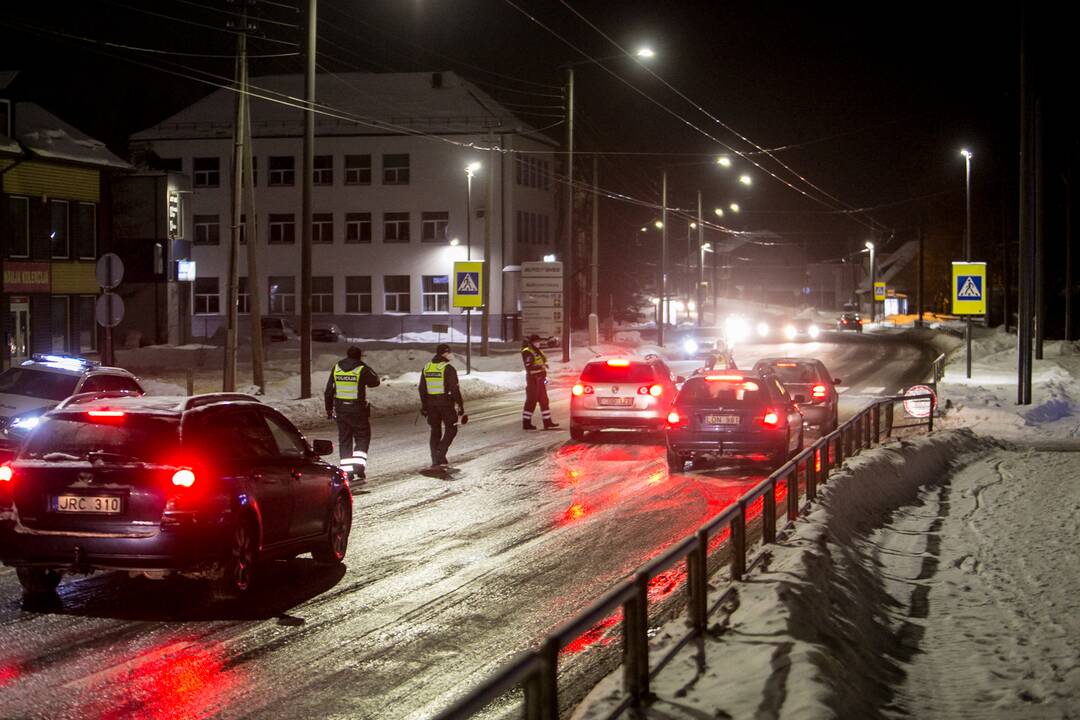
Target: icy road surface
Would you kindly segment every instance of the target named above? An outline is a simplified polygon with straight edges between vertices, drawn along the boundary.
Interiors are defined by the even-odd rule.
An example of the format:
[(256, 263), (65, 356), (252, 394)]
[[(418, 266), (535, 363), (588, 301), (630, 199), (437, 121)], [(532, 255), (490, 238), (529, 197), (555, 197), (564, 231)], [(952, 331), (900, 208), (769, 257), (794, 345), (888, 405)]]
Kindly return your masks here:
[[(418, 474), (428, 461), (427, 426), (410, 415), (377, 419), (371, 451), (371, 480), (356, 490), (354, 527), (345, 567), (325, 569), (305, 558), (266, 567), (262, 584), (243, 605), (209, 604), (197, 583), (128, 580), (113, 573), (65, 579), (55, 606), (24, 609), (13, 570), (0, 569), (0, 718), (188, 718), (429, 717), (604, 592), (613, 582), (688, 533), (761, 478), (732, 469), (670, 476), (658, 438), (622, 435), (580, 445), (566, 439), (568, 388), (552, 388), (554, 415), (564, 425), (561, 431), (525, 433), (520, 428), (520, 394), (469, 403), (470, 423), (462, 428), (449, 458), (460, 471), (449, 481)], [(896, 336), (851, 336), (819, 342), (752, 346), (735, 351), (740, 367), (763, 355), (816, 355), (824, 360), (845, 389), (840, 414), (845, 416), (869, 394), (888, 393), (923, 379), (935, 352), (919, 343)], [(309, 428), (310, 436), (337, 439), (331, 425)], [(672, 362), (675, 372), (687, 374), (697, 363)]]

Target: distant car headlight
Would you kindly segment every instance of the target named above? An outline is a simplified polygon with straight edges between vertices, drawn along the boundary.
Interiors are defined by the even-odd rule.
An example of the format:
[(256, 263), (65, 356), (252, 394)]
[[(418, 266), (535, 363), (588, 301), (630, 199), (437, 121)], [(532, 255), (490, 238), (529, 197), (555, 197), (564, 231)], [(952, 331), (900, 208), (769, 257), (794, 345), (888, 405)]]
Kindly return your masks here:
[(725, 336), (726, 341), (729, 346), (743, 341), (750, 335), (750, 329), (749, 325), (745, 319), (731, 315), (725, 322)]
[(784, 329), (784, 335), (788, 340), (792, 340), (796, 337), (797, 333), (797, 329), (792, 325), (787, 325)]
[(757, 324), (756, 328), (758, 336), (763, 337), (767, 336), (769, 332), (769, 326), (766, 322), (762, 321)]
[(684, 351), (688, 354), (695, 354), (698, 350), (699, 346), (698, 346), (697, 342), (692, 339), (688, 339), (684, 341), (683, 346)]
[(820, 334), (820, 329), (815, 325), (810, 325), (808, 328), (808, 333), (809, 337), (816, 339)]

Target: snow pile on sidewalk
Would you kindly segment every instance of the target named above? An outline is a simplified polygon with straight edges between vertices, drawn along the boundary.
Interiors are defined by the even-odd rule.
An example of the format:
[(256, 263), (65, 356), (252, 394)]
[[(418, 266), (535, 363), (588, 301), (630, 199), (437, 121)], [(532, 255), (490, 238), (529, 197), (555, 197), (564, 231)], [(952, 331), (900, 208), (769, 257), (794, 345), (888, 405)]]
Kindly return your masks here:
[(1054, 439), (1071, 439), (1080, 437), (1080, 342), (1047, 341), (1044, 346), (1044, 360), (1033, 360), (1032, 405), (1026, 406), (1016, 405), (1016, 336), (999, 329), (987, 331), (972, 341), (972, 379), (965, 378), (965, 360), (963, 347), (952, 353), (944, 379), (938, 386), (944, 417), (942, 423), (945, 427), (971, 427), (984, 434), (1021, 441), (1044, 441)]
[[(641, 714), (647, 718), (756, 717), (801, 718), (876, 717), (889, 702), (893, 686), (900, 682), (905, 654), (902, 619), (908, 608), (890, 594), (882, 568), (882, 558), (866, 529), (885, 524), (891, 512), (916, 500), (920, 487), (937, 484), (975, 453), (985, 453), (992, 443), (964, 430), (892, 442), (848, 460), (821, 490), (821, 501), (806, 519), (799, 522), (793, 537), (769, 549), (771, 557), (763, 571), (755, 571), (738, 585), (731, 618), (713, 623), (703, 644), (704, 661), (691, 643), (652, 681), (657, 700)], [(602, 717), (620, 699), (621, 671), (606, 678), (575, 711), (574, 719)], [(685, 618), (663, 626), (651, 643), (653, 662), (685, 633)], [(919, 534), (911, 537), (913, 547), (924, 538)]]

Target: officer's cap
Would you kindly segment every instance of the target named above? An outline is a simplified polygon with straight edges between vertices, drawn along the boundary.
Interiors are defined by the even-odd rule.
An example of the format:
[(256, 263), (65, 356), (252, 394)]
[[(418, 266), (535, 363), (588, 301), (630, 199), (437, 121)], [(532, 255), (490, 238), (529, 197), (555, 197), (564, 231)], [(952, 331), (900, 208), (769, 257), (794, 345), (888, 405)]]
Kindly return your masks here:
[(358, 347), (354, 346), (350, 346), (347, 351), (347, 357), (356, 360), (360, 360), (362, 356), (362, 350)]
[(537, 334), (533, 334), (529, 336), (528, 341), (531, 342), (537, 342), (541, 340), (541, 337)]
[(436, 356), (440, 356), (451, 352), (450, 346), (444, 343), (445, 344), (440, 344), (436, 347), (435, 354)]

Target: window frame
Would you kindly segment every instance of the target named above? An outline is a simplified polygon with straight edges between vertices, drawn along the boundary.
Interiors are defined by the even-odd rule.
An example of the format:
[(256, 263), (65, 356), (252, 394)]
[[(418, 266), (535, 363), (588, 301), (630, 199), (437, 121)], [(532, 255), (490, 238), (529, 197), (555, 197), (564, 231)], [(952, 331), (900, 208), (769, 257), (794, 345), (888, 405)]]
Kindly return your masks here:
[[(354, 212), (345, 214), (345, 233), (344, 240), (345, 244), (371, 244), (373, 240), (373, 224), (372, 213), (368, 212)], [(357, 230), (356, 235), (356, 239), (350, 239), (350, 229), (355, 226)], [(366, 226), (366, 240), (364, 230)]]
[[(449, 275), (421, 275), (421, 314), (449, 314), (450, 304), (450, 292)], [(432, 279), (432, 285), (438, 285), (433, 280), (437, 278), (443, 278), (445, 281), (445, 291), (429, 290), (427, 286), (427, 280)], [(428, 309), (428, 299), (434, 299), (434, 309)], [(439, 306), (443, 306), (442, 310)]]
[[(372, 314), (373, 308), (372, 276), (369, 275), (365, 276), (345, 276), (345, 314), (366, 315)], [(349, 281), (354, 279), (358, 280), (367, 279), (367, 291), (350, 291), (349, 286)], [(355, 298), (357, 310), (349, 310), (350, 300)], [(363, 310), (364, 303), (363, 300), (366, 296), (367, 311)]]
[[(192, 224), (193, 230), (192, 242), (193, 246), (216, 246), (220, 245), (220, 214), (203, 214), (193, 215), (193, 220)], [(200, 228), (206, 228), (207, 240), (200, 241)], [(211, 235), (217, 235), (212, 240), (208, 237)], [(208, 221), (207, 218), (213, 218), (212, 222)], [(212, 232), (211, 228), (216, 228)]]
[[(50, 259), (71, 259), (71, 244), (70, 229), (71, 225), (70, 212), (70, 201), (61, 199), (54, 199), (49, 199), (50, 250)], [(52, 228), (53, 222), (53, 208), (62, 204), (64, 207), (64, 221), (63, 238), (65, 246), (63, 254), (56, 254), (54, 242), (57, 239), (52, 236), (56, 228)]]
[[(448, 238), (449, 211), (425, 211), (421, 213), (421, 243), (439, 243), (446, 242)], [(429, 237), (428, 228), (432, 228), (431, 236)]]
[[(191, 283), (193, 299), (192, 302), (192, 315), (221, 315), (221, 289), (220, 278), (213, 276), (205, 276), (203, 277), (198, 277)], [(198, 292), (198, 285), (200, 281), (212, 281), (214, 282), (214, 292)], [(201, 298), (205, 303), (205, 309), (201, 311), (199, 310)]]
[[(270, 213), (268, 217), (269, 229), (267, 241), (268, 245), (295, 245), (296, 239), (296, 221), (294, 213)], [(275, 241), (275, 228), (280, 228), (279, 239)], [(283, 218), (289, 218), (285, 221)]]
[(80, 246), (84, 242), (83, 237), (83, 232), (87, 229), (79, 222), (79, 231), (76, 235), (75, 240), (75, 254), (78, 259), (83, 259), (92, 260), (97, 258), (97, 205), (94, 203), (80, 201), (76, 203), (76, 216), (77, 218), (81, 210), (88, 208), (91, 214), (89, 228), (91, 235), (92, 234), (90, 255), (84, 254)]
[[(12, 228), (11, 241), (8, 248), (8, 257), (13, 258), (29, 258), (31, 249), (30, 226), (30, 198), (26, 196), (8, 195), (8, 214), (12, 219)], [(16, 253), (14, 244), (18, 235), (14, 232), (14, 214), (12, 208), (13, 202), (19, 202), (23, 203), (24, 209), (24, 231), (23, 236), (25, 252)]]
[[(357, 186), (368, 185), (372, 185), (372, 172), (373, 166), (371, 154), (346, 154), (344, 162), (344, 184)], [(350, 165), (350, 159), (366, 158), (366, 164)], [(366, 181), (364, 178), (366, 172)]]
[[(313, 186), (333, 186), (334, 182), (333, 178), (334, 174), (334, 155), (315, 155), (313, 159)], [(328, 162), (327, 166), (320, 167), (320, 161)]]
[(334, 240), (334, 213), (312, 213), (312, 244), (333, 244)]
[[(296, 300), (297, 296), (296, 285), (296, 277), (292, 275), (288, 276), (267, 276), (268, 304), (268, 315), (296, 315)], [(275, 284), (273, 280), (282, 280), (287, 278), (291, 287), (291, 292), (280, 292), (275, 295), (273, 288)], [(279, 304), (275, 305), (274, 301), (275, 297), (279, 298)]]
[[(268, 159), (267, 167), (269, 187), (290, 187), (295, 185), (295, 177), (296, 167), (295, 156), (291, 155), (270, 155)], [(276, 161), (289, 160), (289, 167), (274, 167)]]
[[(383, 212), (383, 243), (388, 244), (409, 244), (411, 241), (411, 213), (407, 212)], [(390, 239), (390, 231), (391, 227), (395, 228), (394, 239)], [(404, 230), (404, 237), (402, 240), (401, 230), (403, 226)], [(404, 216), (404, 218), (398, 217), (391, 218), (391, 216)]]
[[(311, 310), (312, 314), (334, 314), (334, 278), (331, 274), (330, 276), (313, 276), (311, 279)], [(329, 281), (329, 288), (327, 292), (325, 287), (321, 293), (316, 287), (317, 281)]]
[[(411, 276), (407, 275), (383, 275), (384, 314), (391, 314), (402, 315), (411, 313)], [(388, 280), (404, 278), (406, 282), (406, 290), (392, 290), (388, 289)], [(391, 298), (393, 298), (394, 309), (390, 309), (391, 302)], [(403, 297), (405, 308), (401, 309), (402, 301)]]
[[(194, 188), (213, 188), (220, 187), (221, 177), (221, 166), (220, 157), (214, 156), (209, 157), (194, 157), (192, 167), (192, 180)], [(213, 161), (214, 167), (211, 169), (198, 169), (199, 161)]]
[[(411, 158), (409, 153), (384, 153), (382, 156), (382, 173), (383, 185), (409, 185), (411, 172)], [(397, 161), (404, 157), (404, 165), (389, 165), (391, 157)]]

